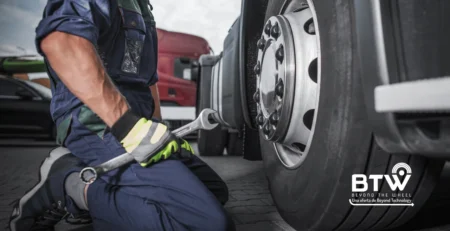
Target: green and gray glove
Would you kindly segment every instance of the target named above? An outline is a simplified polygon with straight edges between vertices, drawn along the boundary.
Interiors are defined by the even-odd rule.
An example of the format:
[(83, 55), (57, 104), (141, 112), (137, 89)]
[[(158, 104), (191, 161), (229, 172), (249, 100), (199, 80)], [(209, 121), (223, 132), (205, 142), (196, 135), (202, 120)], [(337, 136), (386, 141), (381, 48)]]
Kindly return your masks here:
[(120, 142), (127, 152), (134, 156), (135, 160), (143, 167), (146, 167), (152, 164), (168, 158), (175, 153), (179, 153), (181, 148), (193, 153), (192, 147), (184, 140), (178, 138), (173, 135), (164, 124), (142, 118), (136, 115), (129, 109), (111, 128), (111, 132)]

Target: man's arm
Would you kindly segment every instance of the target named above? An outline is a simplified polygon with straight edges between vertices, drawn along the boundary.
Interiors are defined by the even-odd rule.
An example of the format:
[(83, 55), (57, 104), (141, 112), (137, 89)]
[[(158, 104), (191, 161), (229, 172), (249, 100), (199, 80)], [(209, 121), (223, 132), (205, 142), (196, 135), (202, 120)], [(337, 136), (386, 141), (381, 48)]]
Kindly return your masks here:
[(61, 80), (69, 90), (92, 110), (110, 127), (129, 109), (128, 105), (125, 99), (112, 83), (103, 66), (95, 48), (91, 42), (81, 37), (57, 31), (51, 33), (42, 40), (41, 44), (41, 48), (53, 69)]
[(160, 103), (159, 92), (157, 86), (157, 84), (153, 84), (155, 85), (150, 86), (151, 93), (153, 97), (154, 101), (154, 108), (153, 117), (159, 120), (163, 119), (162, 118), (161, 113)]

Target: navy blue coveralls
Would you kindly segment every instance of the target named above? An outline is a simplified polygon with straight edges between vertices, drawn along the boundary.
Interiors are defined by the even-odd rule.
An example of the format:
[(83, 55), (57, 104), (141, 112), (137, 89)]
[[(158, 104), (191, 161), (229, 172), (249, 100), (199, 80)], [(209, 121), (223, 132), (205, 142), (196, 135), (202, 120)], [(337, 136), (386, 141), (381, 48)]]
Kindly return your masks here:
[[(228, 192), (225, 184), (216, 173), (196, 156), (186, 159), (175, 157), (146, 168), (133, 164), (110, 173), (90, 185), (88, 192), (88, 205), (95, 230), (212, 230), (216, 231), (225, 230), (228, 222), (221, 204), (228, 200)], [(64, 32), (85, 38), (95, 46), (107, 72), (119, 90), (126, 98), (131, 108), (142, 116), (150, 119), (153, 113), (154, 105), (149, 87), (157, 82), (157, 38), (155, 24), (148, 0), (49, 0), (45, 9), (43, 18), (36, 30), (37, 35), (36, 42), (37, 48), (41, 55), (40, 42), (45, 36), (55, 31)], [(66, 147), (86, 164), (91, 166), (99, 164), (125, 152), (122, 146), (109, 132), (103, 121), (69, 91), (49, 65), (47, 65), (52, 82), (53, 99), (51, 105), (51, 113), (58, 129), (57, 141)], [(67, 65), (77, 65), (75, 62)]]

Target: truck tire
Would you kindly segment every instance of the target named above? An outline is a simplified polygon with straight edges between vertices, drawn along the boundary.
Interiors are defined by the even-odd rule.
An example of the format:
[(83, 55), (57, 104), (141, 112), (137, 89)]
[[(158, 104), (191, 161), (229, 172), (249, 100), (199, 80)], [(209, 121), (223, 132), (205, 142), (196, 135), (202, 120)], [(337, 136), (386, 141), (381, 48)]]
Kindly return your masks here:
[[(260, 66), (254, 68), (258, 76), (257, 85), (258, 89), (255, 98), (258, 108), (258, 116), (262, 156), (271, 194), (280, 214), (294, 229), (307, 231), (346, 230), (382, 230), (397, 227), (413, 217), (429, 197), (439, 179), (444, 162), (413, 155), (386, 153), (378, 146), (367, 117), (360, 71), (357, 60), (354, 30), (354, 10), (353, 1), (346, 0), (340, 1), (318, 0), (307, 1), (287, 0), (270, 0), (266, 13), (266, 23), (272, 16), (292, 14), (290, 20), (298, 20), (297, 28), (291, 27), (292, 45), (284, 44), (284, 53), (263, 53), (270, 49), (267, 36), (258, 57)], [(353, 206), (348, 202), (352, 197), (352, 174), (391, 174), (396, 163), (407, 163), (412, 169), (411, 177), (403, 191), (411, 193), (413, 206), (400, 207), (370, 206)], [(269, 79), (264, 74), (273, 72), (264, 68), (273, 68), (277, 66), (264, 63), (273, 60), (288, 62), (289, 49), (294, 51), (296, 73), (294, 81), (315, 81), (317, 84), (313, 111), (304, 109), (307, 113), (299, 116), (294, 109), (309, 102), (292, 98), (291, 108), (281, 108), (277, 113), (292, 110), (292, 115), (285, 121), (279, 116), (272, 120), (266, 105), (269, 97), (263, 98), (274, 92), (285, 100), (290, 95), (288, 82), (283, 86), (285, 91), (276, 91), (279, 81), (272, 92), (263, 89), (271, 84), (259, 85), (260, 81)], [(386, 181), (382, 178), (379, 182), (379, 193), (393, 193)], [(284, 123), (288, 123), (281, 142), (290, 142), (281, 144), (275, 135)], [(317, 47), (316, 59), (306, 56), (313, 45)], [(296, 32), (304, 32), (315, 37), (314, 41), (309, 39), (308, 35), (302, 35), (305, 40), (299, 40)], [(424, 3), (417, 0), (407, 2), (419, 6)], [(303, 137), (304, 143), (289, 138)], [(309, 132), (300, 132), (302, 126), (307, 127)], [(302, 19), (293, 17), (307, 15), (308, 11), (310, 16)], [(298, 89), (294, 83), (296, 93), (310, 88)], [(375, 193), (371, 184), (367, 193)], [(302, 46), (304, 54), (295, 50)], [(278, 29), (278, 40), (289, 33), (280, 35)], [(282, 25), (280, 21), (271, 21), (271, 26), (278, 22)], [(299, 79), (302, 74), (307, 80)], [(301, 44), (310, 41), (315, 44)], [(271, 32), (270, 27), (268, 36), (272, 36)], [(308, 134), (307, 138), (299, 135)], [(284, 55), (279, 60), (279, 54)]]
[[(223, 155), (224, 151), (227, 142), (228, 130), (222, 130), (221, 124), (217, 126), (217, 127), (211, 130), (198, 130), (197, 140), (199, 153), (202, 156), (218, 156)], [(199, 81), (197, 94), (198, 100), (196, 111), (197, 116), (202, 110), (206, 108), (210, 108), (211, 96), (210, 94), (211, 90), (211, 78), (208, 78), (208, 76), (202, 76)]]
[(227, 141), (227, 137), (221, 129), (220, 125), (219, 124), (218, 128), (214, 128), (213, 130), (208, 131), (200, 130), (198, 133), (198, 145), (199, 155), (204, 156), (218, 156), (223, 155), (224, 149)]
[(238, 133), (229, 133), (228, 136), (228, 140), (226, 148), (227, 154), (231, 156), (241, 156), (245, 153), (243, 153), (244, 149), (243, 144), (243, 136)]

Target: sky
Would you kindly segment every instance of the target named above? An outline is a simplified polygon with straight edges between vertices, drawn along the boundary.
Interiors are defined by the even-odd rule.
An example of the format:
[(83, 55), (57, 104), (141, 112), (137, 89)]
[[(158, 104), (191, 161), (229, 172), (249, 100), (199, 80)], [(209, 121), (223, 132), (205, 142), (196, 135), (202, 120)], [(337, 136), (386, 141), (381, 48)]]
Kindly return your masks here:
[[(150, 0), (152, 5), (157, 27), (168, 30), (192, 34), (205, 38), (213, 49), (216, 54), (223, 50), (223, 42), (231, 26), (240, 13), (241, 0)], [(46, 0), (0, 0), (0, 32), (0, 55), (19, 53), (31, 54), (36, 53), (34, 43), (35, 29), (40, 19)]]
[(213, 49), (216, 54), (223, 50), (223, 42), (230, 28), (240, 13), (241, 4), (241, 0), (149, 0), (153, 6), (153, 13), (155, 17), (157, 27), (168, 30), (192, 34), (205, 38)]
[(16, 53), (25, 54), (35, 54), (36, 52), (34, 43), (35, 29), (42, 15), (42, 13), (46, 0), (0, 0), (0, 55), (18, 54)]

